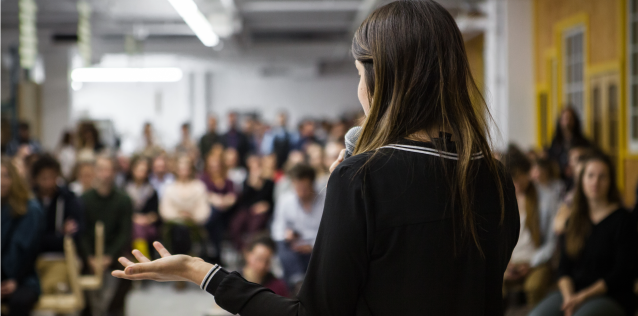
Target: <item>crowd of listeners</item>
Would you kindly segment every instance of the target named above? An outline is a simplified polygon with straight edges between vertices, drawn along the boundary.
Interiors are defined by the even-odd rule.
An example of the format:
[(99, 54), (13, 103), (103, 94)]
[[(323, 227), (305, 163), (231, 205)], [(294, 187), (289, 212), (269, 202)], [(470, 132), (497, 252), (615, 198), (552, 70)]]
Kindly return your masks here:
[[(124, 155), (115, 148), (104, 146), (97, 128), (92, 122), (82, 122), (76, 130), (65, 132), (57, 149), (47, 152), (31, 137), (28, 124), (19, 123), (17, 136), (3, 146), (2, 173), (2, 303), (8, 305), (9, 315), (28, 315), (42, 295), (68, 292), (63, 236), (72, 236), (83, 264), (82, 273), (91, 274), (95, 271), (104, 271), (103, 285), (97, 290), (87, 291), (85, 315), (122, 315), (126, 293), (131, 287), (131, 282), (110, 277), (110, 272), (118, 267), (117, 257), (130, 255), (131, 249), (137, 249), (150, 258), (158, 257), (151, 244), (160, 240), (172, 253), (196, 255), (210, 262), (225, 264), (232, 259), (248, 280), (265, 285), (278, 294), (288, 296), (296, 292), (303, 280), (322, 214), (329, 167), (343, 148), (343, 137), (353, 121), (344, 119), (334, 122), (303, 120), (296, 130), (288, 129), (286, 113), (281, 113), (272, 128), (252, 116), (244, 117), (242, 126), (238, 113), (229, 113), (227, 132), (218, 134), (216, 117), (208, 117), (208, 131), (197, 140), (191, 139), (190, 125), (181, 126), (181, 141), (173, 148), (163, 148), (154, 136), (152, 124), (146, 123), (142, 130), (143, 142), (132, 156)], [(104, 225), (104, 254), (99, 261), (96, 256), (95, 228), (98, 221)], [(271, 271), (271, 262), (276, 255), (280, 259), (284, 278), (279, 280)], [(229, 251), (242, 255), (239, 260), (222, 256)], [(176, 288), (181, 289), (186, 284), (176, 283)]]
[[(223, 244), (242, 254), (241, 271), (246, 280), (262, 284), (284, 297), (296, 293), (304, 278), (322, 215), (330, 166), (343, 148), (343, 138), (353, 120), (332, 122), (302, 121), (296, 130), (288, 129), (286, 115), (282, 112), (273, 127), (253, 117), (245, 117), (241, 126), (238, 113), (229, 113), (227, 132), (218, 134), (216, 117), (208, 117), (208, 131), (197, 141), (192, 140), (188, 123), (181, 127), (182, 140), (172, 149), (162, 148), (154, 137), (152, 124), (144, 124), (142, 144), (131, 157), (103, 145), (97, 128), (90, 122), (81, 123), (77, 130), (65, 133), (56, 151), (47, 152), (30, 136), (28, 124), (20, 124), (15, 138), (2, 146), (2, 302), (8, 304), (10, 315), (28, 315), (41, 294), (67, 292), (64, 259), (63, 236), (71, 236), (77, 243), (85, 274), (99, 267), (105, 271), (104, 284), (99, 290), (88, 292), (87, 315), (122, 314), (124, 299), (131, 283), (110, 277), (119, 256), (129, 256), (131, 249), (139, 249), (146, 257), (157, 258), (151, 243), (160, 240), (173, 254), (192, 254), (214, 263), (225, 263)], [(519, 239), (504, 277), (503, 292), (507, 302), (521, 300), (531, 307), (531, 315), (634, 315), (636, 308), (636, 281), (638, 265), (638, 226), (635, 214), (622, 201), (617, 185), (614, 163), (583, 136), (576, 113), (568, 106), (561, 114), (551, 146), (545, 150), (525, 152), (513, 145), (498, 156), (512, 178), (519, 208), (521, 228)], [(95, 227), (98, 222), (104, 223), (105, 248), (102, 262), (96, 262)], [(277, 256), (283, 269), (283, 279), (279, 279), (271, 272), (271, 260)]]

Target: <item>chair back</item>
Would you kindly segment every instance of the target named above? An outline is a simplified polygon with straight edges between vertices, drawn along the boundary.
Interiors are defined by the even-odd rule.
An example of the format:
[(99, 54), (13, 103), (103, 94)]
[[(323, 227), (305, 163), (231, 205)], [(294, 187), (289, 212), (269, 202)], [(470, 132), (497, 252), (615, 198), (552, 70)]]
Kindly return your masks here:
[(76, 301), (78, 305), (78, 310), (84, 309), (84, 294), (82, 289), (80, 285), (79, 276), (79, 267), (78, 260), (76, 254), (76, 249), (73, 240), (70, 236), (66, 235), (64, 238), (64, 247), (65, 259), (68, 271), (67, 270), (71, 290), (72, 294)]
[[(96, 262), (100, 263), (103, 262), (104, 252), (104, 225), (102, 221), (97, 221), (95, 227), (95, 252), (94, 257), (95, 255)], [(100, 288), (103, 280), (104, 272), (104, 268), (102, 264), (97, 264), (95, 268), (95, 277), (97, 278)]]

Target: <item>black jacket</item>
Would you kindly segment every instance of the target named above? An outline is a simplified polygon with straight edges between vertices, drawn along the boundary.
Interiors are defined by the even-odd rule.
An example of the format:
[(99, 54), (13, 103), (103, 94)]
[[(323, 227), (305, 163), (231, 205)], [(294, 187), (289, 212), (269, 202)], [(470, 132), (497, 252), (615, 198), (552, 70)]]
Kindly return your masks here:
[(478, 172), (470, 184), (476, 189), (472, 204), (476, 219), (478, 234), (484, 257), (470, 239), (458, 237), (463, 228), (454, 224), (451, 194), (443, 166), (453, 173), (456, 164), (455, 153), (440, 153), (433, 149), (433, 144), (402, 140), (398, 146), (380, 149), (380, 155), (370, 160), (371, 153), (361, 154), (347, 159), (336, 168), (330, 177), (323, 216), (307, 274), (297, 299), (279, 297), (263, 287), (246, 281), (236, 272), (217, 271), (208, 283), (206, 290), (215, 296), (216, 302), (228, 311), (246, 316), (267, 315), (383, 316), (406, 315), (502, 315), (502, 289), (503, 275), (519, 235), (519, 214), (511, 177), (502, 170), (498, 173), (504, 188), (505, 214), (502, 223), (500, 201), (494, 176), (478, 156), (476, 161), (479, 165)]
[[(63, 230), (65, 221), (70, 220), (74, 220), (78, 226), (78, 231), (72, 236), (77, 244), (79, 241), (79, 237), (84, 229), (83, 209), (80, 200), (73, 192), (60, 186), (48, 206), (43, 205), (42, 199), (38, 198), (38, 202), (44, 212), (45, 218), (45, 228), (40, 251), (44, 253), (56, 252), (60, 253), (64, 252), (63, 242), (64, 236)], [(35, 190), (37, 196), (37, 187)]]

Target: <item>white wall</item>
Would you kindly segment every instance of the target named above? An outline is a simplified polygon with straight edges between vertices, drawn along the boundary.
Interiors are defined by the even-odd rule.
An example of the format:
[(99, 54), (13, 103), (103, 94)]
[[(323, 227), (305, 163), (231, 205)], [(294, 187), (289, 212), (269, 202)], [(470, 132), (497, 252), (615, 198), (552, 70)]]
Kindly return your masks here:
[[(161, 144), (170, 148), (178, 142), (180, 137), (179, 126), (188, 120), (192, 123), (194, 136), (199, 137), (206, 130), (206, 114), (209, 110), (219, 117), (220, 125), (218, 131), (226, 130), (225, 115), (232, 110), (243, 112), (255, 111), (261, 113), (264, 120), (273, 123), (277, 113), (281, 110), (288, 111), (290, 119), (290, 127), (303, 117), (324, 118), (336, 118), (345, 112), (357, 111), (360, 107), (356, 93), (358, 78), (355, 71), (351, 75), (263, 77), (258, 67), (247, 65), (239, 67), (222, 67), (192, 60), (178, 60), (162, 66), (178, 66), (183, 69), (184, 75), (181, 81), (174, 83), (84, 83), (81, 89), (73, 92), (73, 120), (84, 118), (112, 120), (122, 140), (122, 149), (126, 152), (132, 152), (140, 143), (142, 126), (147, 121), (153, 124), (157, 137)], [(206, 109), (205, 72), (213, 72), (211, 109)], [(191, 113), (189, 90), (191, 72), (195, 76), (194, 105), (194, 113)]]

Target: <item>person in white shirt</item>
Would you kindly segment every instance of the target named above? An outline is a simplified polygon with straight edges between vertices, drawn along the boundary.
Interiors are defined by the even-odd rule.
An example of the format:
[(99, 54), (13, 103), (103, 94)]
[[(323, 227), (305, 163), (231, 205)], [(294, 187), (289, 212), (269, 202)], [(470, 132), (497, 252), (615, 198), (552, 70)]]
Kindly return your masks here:
[(325, 194), (316, 192), (314, 184), (316, 174), (313, 168), (304, 164), (298, 164), (291, 169), (289, 173), (292, 180), (294, 190), (282, 196), (275, 208), (274, 218), (271, 229), (272, 237), (278, 244), (278, 255), (283, 267), (285, 281), (294, 289), (298, 288), (304, 278), (318, 231), (323, 211), (325, 199)]

